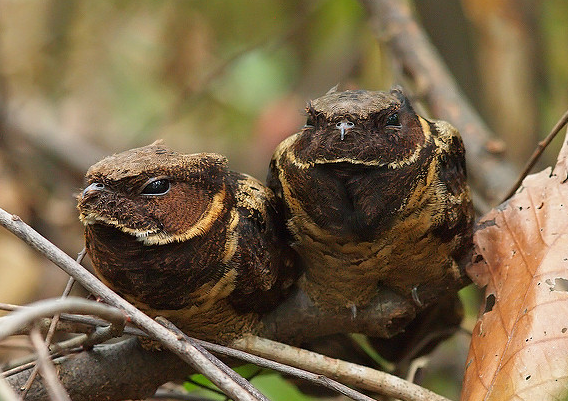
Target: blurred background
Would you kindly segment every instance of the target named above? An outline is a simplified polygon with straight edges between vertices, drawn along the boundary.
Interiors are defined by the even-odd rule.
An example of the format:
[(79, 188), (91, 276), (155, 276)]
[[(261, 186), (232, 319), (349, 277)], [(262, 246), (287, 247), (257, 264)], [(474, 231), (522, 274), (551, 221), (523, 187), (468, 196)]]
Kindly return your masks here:
[[(18, 215), (70, 255), (76, 255), (83, 245), (82, 229), (76, 215), (74, 195), (81, 189), (83, 176), (89, 166), (106, 155), (150, 143), (159, 138), (178, 151), (188, 153), (205, 151), (223, 153), (229, 158), (231, 168), (265, 179), (269, 159), (277, 143), (303, 126), (305, 103), (339, 83), (341, 88), (387, 89), (400, 81), (400, 66), (372, 33), (365, 11), (356, 0), (231, 0), (156, 1), (150, 0), (0, 0), (0, 207)], [(417, 15), (468, 98), (497, 135), (496, 150), (520, 168), (568, 106), (568, 2), (561, 0), (535, 1), (489, 0), (417, 0), (413, 4)], [(60, 294), (68, 277), (6, 232), (0, 229), (0, 302), (21, 304)], [(429, 365), (434, 373), (424, 378), (426, 385), (450, 397), (457, 398), (468, 342), (467, 335), (460, 335), (449, 345), (443, 345)], [(475, 290), (463, 291), (470, 323), (476, 318)], [(561, 141), (557, 139), (546, 153), (541, 165), (553, 164)], [(10, 357), (5, 347), (0, 347), (3, 361)]]

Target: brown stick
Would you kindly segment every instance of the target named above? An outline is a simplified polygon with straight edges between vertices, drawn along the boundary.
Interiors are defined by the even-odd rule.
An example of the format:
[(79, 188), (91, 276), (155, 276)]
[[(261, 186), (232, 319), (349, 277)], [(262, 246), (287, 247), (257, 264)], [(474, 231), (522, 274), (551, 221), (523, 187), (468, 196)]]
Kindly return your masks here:
[(51, 399), (55, 401), (72, 401), (58, 378), (56, 371), (49, 356), (49, 352), (46, 344), (44, 341), (38, 328), (36, 326), (30, 333), (30, 338), (37, 351), (39, 359), (37, 365), (41, 371), (42, 376), (45, 381), (47, 389)]
[[(95, 346), (92, 350), (54, 360), (59, 372), (59, 378), (66, 389), (71, 399), (78, 401), (99, 400), (144, 399), (153, 394), (158, 387), (166, 381), (179, 380), (194, 372), (192, 368), (174, 354), (167, 352), (153, 352), (142, 349), (135, 338), (118, 343)], [(45, 387), (36, 381), (29, 390), (26, 400), (43, 401), (48, 401), (49, 397)], [(29, 376), (29, 371), (24, 371), (11, 376), (6, 379), (12, 388), (19, 388), (24, 384)]]
[(257, 355), (277, 360), (282, 363), (319, 373), (345, 383), (376, 392), (405, 401), (450, 401), (443, 397), (415, 384), (390, 374), (378, 371), (371, 368), (335, 359), (306, 350), (254, 336), (247, 336), (234, 342), (235, 347)]

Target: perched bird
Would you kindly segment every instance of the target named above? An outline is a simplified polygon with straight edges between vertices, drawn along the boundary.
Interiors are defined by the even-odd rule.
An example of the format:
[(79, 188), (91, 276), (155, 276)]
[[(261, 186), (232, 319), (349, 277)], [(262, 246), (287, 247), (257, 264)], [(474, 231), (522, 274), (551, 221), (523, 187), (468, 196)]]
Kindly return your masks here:
[(389, 92), (360, 90), (339, 92), (334, 89), (307, 105), (307, 122), (301, 131), (284, 140), (275, 151), (270, 166), (268, 184), (285, 205), (286, 224), (293, 238), (293, 245), (303, 259), (306, 270), (299, 284), (318, 306), (329, 309), (350, 308), (356, 313), (357, 308), (365, 307), (376, 296), (379, 286), (384, 286), (412, 299), (421, 306), (421, 290), (430, 286), (450, 286), (463, 276), (455, 261), (466, 251), (471, 240), (474, 215), (466, 178), (464, 147), (458, 131), (447, 122), (424, 119), (415, 113), (410, 103), (398, 87)]
[(225, 343), (240, 335), (257, 330), (260, 316), (278, 303), (296, 279), (294, 253), (284, 242), (282, 220), (272, 192), (253, 177), (228, 170), (226, 157), (215, 154), (181, 154), (168, 149), (160, 141), (150, 145), (110, 156), (91, 166), (86, 175), (86, 187), (78, 197), (79, 218), (85, 226), (86, 248), (98, 276), (111, 288), (151, 316), (165, 316), (190, 336)]

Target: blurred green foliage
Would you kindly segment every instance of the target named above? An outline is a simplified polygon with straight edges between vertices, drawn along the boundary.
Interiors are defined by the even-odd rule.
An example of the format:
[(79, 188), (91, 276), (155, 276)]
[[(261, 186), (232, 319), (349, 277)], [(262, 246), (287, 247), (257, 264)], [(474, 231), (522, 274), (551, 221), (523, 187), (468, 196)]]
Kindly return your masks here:
[[(313, 399), (303, 394), (293, 385), (279, 375), (265, 369), (259, 373), (259, 369), (253, 365), (245, 365), (234, 369), (237, 373), (246, 378), (260, 391), (272, 401), (308, 401)], [(208, 388), (217, 389), (212, 383), (201, 375), (193, 375), (191, 378), (192, 382), (188, 382), (184, 383), (184, 388), (189, 392), (216, 400), (222, 400), (227, 399), (223, 396), (207, 389)]]

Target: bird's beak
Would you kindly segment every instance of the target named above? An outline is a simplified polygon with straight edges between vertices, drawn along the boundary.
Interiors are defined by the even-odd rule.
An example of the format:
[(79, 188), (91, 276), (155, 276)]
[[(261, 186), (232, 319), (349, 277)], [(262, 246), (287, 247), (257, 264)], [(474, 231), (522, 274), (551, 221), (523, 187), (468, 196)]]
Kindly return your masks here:
[(82, 195), (83, 197), (89, 193), (89, 192), (96, 191), (100, 191), (105, 190), (105, 185), (101, 183), (95, 182), (88, 186), (82, 191)]
[(346, 131), (354, 127), (354, 123), (348, 120), (342, 120), (336, 124), (336, 128), (340, 130), (341, 138), (339, 139), (344, 140), (345, 131)]

